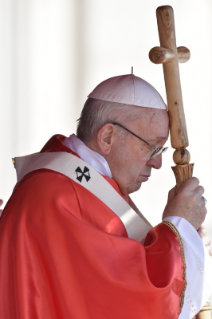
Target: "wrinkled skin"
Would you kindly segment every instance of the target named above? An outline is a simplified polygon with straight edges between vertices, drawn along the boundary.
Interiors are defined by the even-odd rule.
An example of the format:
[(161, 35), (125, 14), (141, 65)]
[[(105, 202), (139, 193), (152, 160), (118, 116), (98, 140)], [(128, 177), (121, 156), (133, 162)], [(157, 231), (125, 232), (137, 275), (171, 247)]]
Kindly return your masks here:
[[(110, 124), (105, 124), (99, 131), (97, 135), (97, 140), (92, 145), (88, 145), (90, 148), (95, 150), (105, 157), (111, 170), (113, 177), (116, 181), (121, 191), (125, 195), (137, 191), (141, 186), (142, 182), (147, 181), (151, 174), (152, 168), (159, 169), (162, 164), (162, 154), (153, 159), (149, 159), (154, 150), (148, 145), (123, 129), (117, 126)], [(167, 112), (163, 110), (144, 108), (139, 108), (140, 113), (134, 121), (124, 123), (120, 123), (155, 147), (160, 147), (164, 145), (168, 138), (169, 124)], [(118, 134), (120, 130), (124, 131), (122, 135)]]
[[(96, 139), (86, 145), (104, 156), (108, 163), (114, 179), (117, 183), (121, 191), (124, 195), (129, 194), (138, 190), (143, 182), (147, 181), (151, 174), (152, 168), (157, 169), (161, 168), (162, 164), (162, 155), (158, 155), (155, 159), (150, 159), (153, 149), (133, 135), (129, 133), (119, 134), (119, 128), (111, 123), (107, 123), (101, 127), (97, 134)], [(177, 194), (173, 188), (169, 193), (168, 201), (164, 211), (164, 217), (169, 216), (177, 216), (185, 218), (196, 230), (199, 229), (203, 222), (207, 213), (203, 196), (204, 190), (202, 186), (200, 186), (197, 178), (193, 177), (185, 183)], [(159, 147), (164, 145), (168, 138), (169, 124), (168, 115), (166, 111), (162, 110), (146, 108), (139, 108), (138, 115), (135, 120), (120, 123), (155, 147)]]
[[(112, 124), (108, 123), (100, 128), (95, 139), (86, 144), (88, 147), (102, 155), (107, 161), (111, 170), (113, 177), (117, 183), (121, 191), (124, 195), (129, 194), (138, 190), (143, 182), (147, 181), (151, 174), (152, 168), (157, 169), (161, 168), (162, 164), (162, 155), (159, 155), (153, 159), (150, 159), (153, 149), (133, 135), (125, 131), (124, 134), (120, 134), (120, 128)], [(185, 218), (198, 232), (209, 252), (212, 256), (212, 250), (210, 246), (211, 240), (206, 234), (207, 232), (205, 227), (201, 226), (205, 218), (207, 212), (203, 196), (204, 188), (200, 186), (198, 178), (192, 177), (180, 189), (176, 195), (175, 187), (169, 192), (167, 205), (164, 210), (163, 218), (169, 216), (177, 216)], [(162, 110), (146, 108), (139, 108), (138, 115), (134, 121), (127, 121), (124, 123), (120, 123), (155, 147), (162, 147), (168, 139), (169, 125), (168, 115), (166, 111)], [(0, 207), (3, 201), (0, 199)]]
[(180, 189), (176, 195), (175, 187), (169, 192), (167, 206), (166, 206), (163, 214), (163, 218), (170, 216), (179, 216), (184, 218), (191, 223), (196, 230), (201, 226), (205, 218), (207, 211), (205, 205), (204, 197), (202, 196), (204, 192), (204, 188), (199, 185), (199, 181), (196, 177), (192, 177), (184, 183), (184, 184)]

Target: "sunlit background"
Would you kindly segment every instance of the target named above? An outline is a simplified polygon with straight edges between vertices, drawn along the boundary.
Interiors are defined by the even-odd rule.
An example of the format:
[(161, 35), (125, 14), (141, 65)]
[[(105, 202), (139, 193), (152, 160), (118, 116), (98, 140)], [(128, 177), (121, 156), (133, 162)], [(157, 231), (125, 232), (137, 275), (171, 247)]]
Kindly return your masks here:
[[(52, 134), (59, 133), (67, 136), (76, 130), (76, 121), (88, 94), (100, 82), (109, 77), (130, 73), (132, 65), (134, 69), (134, 74), (140, 76), (155, 86), (166, 101), (162, 65), (154, 65), (149, 61), (148, 53), (151, 48), (159, 44), (155, 11), (158, 6), (168, 4), (174, 6), (177, 46), (187, 46), (191, 52), (191, 60), (180, 66), (181, 79), (186, 117), (190, 144), (189, 149), (195, 166), (194, 175), (198, 177), (205, 188), (205, 196), (208, 201), (208, 216), (206, 222), (212, 235), (212, 167), (211, 163), (212, 155), (211, 143), (212, 139), (212, 61), (211, 57), (212, 47), (212, 0), (176, 0), (163, 2), (155, 0), (0, 0), (0, 104), (0, 147), (1, 152), (0, 173), (0, 196), (6, 204), (16, 180), (15, 171), (11, 161), (11, 157), (24, 155), (39, 151)], [(170, 167), (173, 165), (172, 156), (173, 151), (171, 148), (164, 156), (163, 168), (159, 171), (155, 171), (149, 182), (145, 183), (133, 198), (140, 209), (153, 225), (161, 221), (161, 217), (167, 198), (168, 190), (174, 186), (175, 180)]]

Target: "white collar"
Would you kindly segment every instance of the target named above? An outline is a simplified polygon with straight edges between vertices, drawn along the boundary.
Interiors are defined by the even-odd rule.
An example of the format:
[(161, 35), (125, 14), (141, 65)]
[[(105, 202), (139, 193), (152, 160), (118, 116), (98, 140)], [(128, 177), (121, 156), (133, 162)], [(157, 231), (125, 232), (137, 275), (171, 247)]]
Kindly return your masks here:
[(87, 147), (75, 134), (70, 135), (70, 136), (63, 140), (62, 144), (64, 145), (80, 156), (83, 160), (89, 164), (96, 170), (100, 173), (108, 177), (112, 178), (112, 174), (108, 164), (104, 157), (103, 156)]

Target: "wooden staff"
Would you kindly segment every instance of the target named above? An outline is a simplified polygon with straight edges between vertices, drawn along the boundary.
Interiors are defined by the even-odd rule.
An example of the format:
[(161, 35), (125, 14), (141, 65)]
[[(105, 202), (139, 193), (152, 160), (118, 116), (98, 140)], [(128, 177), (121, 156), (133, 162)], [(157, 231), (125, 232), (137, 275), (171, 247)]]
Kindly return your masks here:
[[(176, 166), (172, 168), (176, 178), (177, 192), (186, 180), (187, 180), (192, 176), (194, 164), (190, 164), (190, 156), (189, 151), (185, 148), (189, 145), (188, 140), (186, 124), (183, 106), (182, 94), (180, 80), (178, 62), (185, 63), (190, 57), (190, 53), (188, 49), (184, 47), (176, 47), (174, 16), (173, 10), (171, 6), (160, 6), (156, 11), (160, 43), (161, 47), (155, 47), (149, 51), (149, 56), (151, 61), (157, 64), (162, 63), (163, 67), (166, 90), (169, 117), (170, 121), (170, 126), (171, 144), (174, 149), (176, 149), (173, 155), (173, 159), (176, 165)], [(211, 308), (208, 302), (197, 315), (196, 319), (212, 319), (211, 312)]]

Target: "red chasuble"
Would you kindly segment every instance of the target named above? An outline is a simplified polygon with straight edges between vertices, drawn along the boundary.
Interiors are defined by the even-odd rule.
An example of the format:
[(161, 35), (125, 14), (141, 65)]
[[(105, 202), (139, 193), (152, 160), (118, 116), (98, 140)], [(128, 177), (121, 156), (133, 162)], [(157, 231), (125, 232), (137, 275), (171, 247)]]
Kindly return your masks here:
[[(173, 319), (178, 318), (180, 306), (180, 299), (184, 285), (184, 265), (178, 238), (169, 226), (160, 224), (149, 232), (144, 246), (140, 243), (128, 237), (124, 226), (119, 218), (104, 204), (90, 192), (65, 176), (49, 170), (38, 170), (25, 176), (15, 189), (3, 213), (0, 223), (0, 319), (143, 319), (147, 318), (162, 319), (169, 318)], [(62, 151), (71, 152), (60, 142), (65, 138), (60, 135), (53, 137), (45, 146), (41, 152)], [(120, 190), (114, 180), (106, 178), (119, 194)]]

